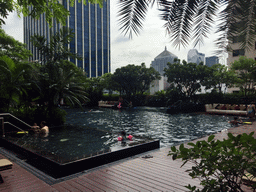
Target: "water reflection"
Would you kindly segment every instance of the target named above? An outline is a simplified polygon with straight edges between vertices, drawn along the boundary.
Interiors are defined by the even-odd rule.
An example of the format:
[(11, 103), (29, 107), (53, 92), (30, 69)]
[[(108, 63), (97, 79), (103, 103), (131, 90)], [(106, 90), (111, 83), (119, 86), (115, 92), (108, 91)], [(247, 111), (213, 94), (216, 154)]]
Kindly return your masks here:
[(75, 125), (84, 125), (94, 128), (112, 132), (113, 133), (117, 133), (123, 130), (130, 134), (139, 136), (148, 137), (161, 140), (161, 147), (167, 146), (195, 139), (230, 127), (228, 123), (229, 117), (200, 114), (174, 114), (176, 115), (167, 114), (163, 108), (143, 107), (139, 107), (132, 110), (122, 110), (122, 111), (103, 108), (98, 109), (94, 109), (90, 112), (87, 112), (91, 109), (86, 110), (82, 113), (80, 109), (68, 109), (67, 123)]

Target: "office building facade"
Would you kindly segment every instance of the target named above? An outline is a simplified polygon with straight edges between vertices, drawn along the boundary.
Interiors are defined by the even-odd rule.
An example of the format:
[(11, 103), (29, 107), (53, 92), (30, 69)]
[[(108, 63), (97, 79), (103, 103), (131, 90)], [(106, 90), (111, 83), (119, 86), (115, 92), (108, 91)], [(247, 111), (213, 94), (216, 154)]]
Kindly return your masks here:
[(219, 58), (217, 56), (213, 56), (211, 57), (206, 57), (205, 60), (205, 65), (209, 67), (213, 66), (214, 64), (218, 64), (219, 62)]
[[(97, 77), (102, 75), (111, 71), (110, 54), (110, 0), (104, 1), (103, 8), (100, 8), (99, 5), (94, 5), (89, 3), (85, 6), (83, 3), (83, 1), (80, 3), (76, 0), (73, 7), (69, 5), (69, 1), (63, 0), (59, 2), (70, 12), (70, 16), (67, 18), (67, 22), (66, 26), (71, 29), (75, 36), (71, 43), (67, 45), (71, 52), (75, 53), (79, 56), (83, 58), (83, 60), (69, 58), (69, 60), (81, 68), (86, 72), (88, 77)], [(59, 31), (62, 26), (54, 21), (51, 29), (45, 19), (45, 16), (43, 13), (38, 20), (28, 17), (24, 17), (24, 43), (27, 44), (27, 48), (31, 51), (33, 55), (31, 59), (33, 61), (40, 61), (40, 57), (35, 48), (32, 44), (30, 40), (30, 36), (37, 34), (45, 37), (49, 44), (50, 35), (55, 33)]]
[(162, 77), (164, 74), (164, 69), (167, 68), (167, 63), (173, 63), (175, 58), (179, 58), (177, 56), (166, 50), (168, 49), (165, 47), (165, 50), (156, 57), (155, 56), (154, 61), (151, 62), (151, 67), (152, 67), (161, 74)]
[(168, 49), (165, 46), (165, 50), (156, 57), (155, 57), (153, 62), (152, 60), (151, 67), (152, 67), (161, 74), (161, 78), (160, 80), (156, 80), (151, 83), (150, 90), (150, 94), (153, 94), (158, 91), (165, 90), (171, 85), (167, 82), (168, 78), (165, 76), (164, 75), (164, 69), (167, 68), (168, 68), (167, 63), (173, 63), (175, 58), (179, 59), (178, 58), (177, 56), (166, 50)]
[(187, 62), (190, 63), (194, 63), (198, 64), (202, 62), (205, 64), (205, 54), (201, 53), (200, 53), (195, 49), (191, 49), (188, 51), (187, 58)]
[[(256, 39), (254, 39), (253, 44), (254, 42), (254, 46), (249, 49), (245, 49), (241, 48), (240, 43), (241, 43), (241, 39), (237, 38), (239, 37), (234, 37), (232, 42), (231, 40), (229, 43), (230, 49), (231, 51), (228, 52), (227, 64), (229, 68), (234, 61), (239, 59), (240, 56), (245, 56), (245, 57), (254, 59), (256, 62)], [(228, 88), (228, 93), (239, 92), (240, 88), (238, 87), (231, 87), (233, 88)]]

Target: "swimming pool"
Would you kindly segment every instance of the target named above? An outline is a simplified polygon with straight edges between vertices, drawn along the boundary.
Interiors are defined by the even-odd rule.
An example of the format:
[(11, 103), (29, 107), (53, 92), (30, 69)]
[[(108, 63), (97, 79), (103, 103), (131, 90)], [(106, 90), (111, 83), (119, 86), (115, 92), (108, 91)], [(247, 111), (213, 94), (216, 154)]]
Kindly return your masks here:
[[(121, 111), (117, 110), (103, 108), (89, 109), (67, 109), (67, 126), (56, 128), (50, 127), (50, 133), (46, 138), (31, 134), (27, 135), (13, 136), (6, 134), (6, 137), (1, 139), (1, 144), (7, 148), (20, 154), (25, 155), (24, 159), (32, 165), (52, 176), (58, 178), (118, 160), (151, 150), (159, 148), (159, 139), (161, 147), (173, 146), (204, 136), (217, 132), (230, 127), (228, 123), (229, 117), (213, 115), (197, 114), (174, 114), (176, 115), (167, 114), (165, 108), (139, 107), (134, 109)], [(124, 144), (116, 139), (122, 130), (134, 136), (134, 141), (128, 141)]]
[(67, 123), (74, 125), (84, 126), (88, 126), (91, 128), (108, 131), (113, 133), (117, 133), (123, 130), (134, 135), (156, 139), (160, 139), (161, 147), (173, 146), (183, 142), (189, 141), (207, 135), (215, 133), (224, 129), (230, 128), (230, 124), (228, 122), (231, 117), (216, 115), (207, 115), (203, 113), (177, 114), (166, 114), (166, 108), (144, 107), (139, 107), (131, 110), (122, 110), (122, 111), (105, 108), (87, 109), (83, 111), (76, 109), (68, 109)]

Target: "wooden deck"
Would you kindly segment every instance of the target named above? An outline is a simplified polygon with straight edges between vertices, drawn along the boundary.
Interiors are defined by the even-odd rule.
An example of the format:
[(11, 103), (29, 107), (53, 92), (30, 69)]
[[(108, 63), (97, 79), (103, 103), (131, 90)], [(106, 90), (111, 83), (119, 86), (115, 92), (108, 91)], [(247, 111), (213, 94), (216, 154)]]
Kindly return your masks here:
[[(65, 178), (56, 180), (52, 182), (46, 182), (35, 175), (36, 174), (27, 170), (26, 167), (22, 168), (15, 161), (12, 169), (6, 170), (0, 172), (5, 183), (0, 184), (0, 192), (20, 191), (18, 192), (37, 191), (47, 192), (56, 191), (70, 191), (74, 192), (81, 191), (94, 191), (96, 192), (105, 191), (109, 192), (114, 191), (120, 192), (124, 191), (135, 192), (154, 191), (152, 192), (162, 191), (175, 192), (188, 191), (184, 186), (189, 184), (198, 186), (198, 187), (202, 188), (199, 183), (199, 180), (191, 178), (185, 170), (191, 168), (191, 164), (186, 164), (184, 167), (180, 168), (181, 164), (182, 164), (180, 160), (173, 161), (170, 156), (167, 156), (169, 149), (167, 148), (163, 148), (156, 150), (117, 162), (106, 165), (99, 168)], [(226, 133), (219, 133), (217, 136), (218, 139), (226, 137)], [(5, 156), (0, 154), (0, 159), (5, 158)], [(143, 158), (147, 155), (153, 156), (149, 158)]]
[[(74, 178), (65, 180), (61, 182), (61, 180), (56, 180), (52, 185), (48, 184), (14, 162), (12, 163), (14, 164), (12, 169), (6, 170), (0, 172), (5, 183), (0, 184), (0, 191), (56, 191), (108, 191), (115, 191), (119, 192), (124, 191), (173, 191), (178, 192), (187, 190), (183, 185), (192, 184), (199, 186), (199, 180), (192, 180), (189, 175), (184, 171), (188, 168), (188, 165), (180, 169), (181, 161), (174, 161), (169, 157), (167, 156), (169, 149), (163, 148), (146, 154), (142, 154), (135, 157), (110, 164), (84, 174), (76, 176)], [(142, 158), (146, 155), (153, 156), (150, 158)], [(0, 159), (7, 158), (0, 154)]]

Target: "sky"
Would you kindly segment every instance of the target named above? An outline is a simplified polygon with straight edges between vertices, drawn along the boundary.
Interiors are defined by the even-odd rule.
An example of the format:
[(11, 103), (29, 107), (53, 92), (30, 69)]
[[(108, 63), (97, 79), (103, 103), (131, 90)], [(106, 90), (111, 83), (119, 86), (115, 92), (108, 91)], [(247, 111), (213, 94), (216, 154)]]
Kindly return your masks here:
[[(170, 37), (166, 35), (166, 31), (163, 26), (165, 22), (160, 19), (159, 15), (160, 13), (157, 9), (156, 5), (152, 8), (150, 8), (147, 15), (143, 25), (143, 28), (138, 36), (134, 35), (132, 39), (130, 39), (119, 31), (118, 19), (117, 15), (118, 13), (118, 9), (117, 4), (118, 0), (111, 0), (110, 8), (110, 12), (111, 24), (110, 23), (111, 31), (111, 72), (114, 73), (116, 69), (130, 64), (140, 65), (141, 63), (145, 63), (147, 67), (149, 67), (154, 58), (164, 51), (166, 45), (168, 51), (176, 55), (179, 59), (183, 60), (187, 60), (187, 54), (189, 50), (194, 48), (192, 43), (185, 48), (181, 47), (180, 49), (174, 47), (170, 41)], [(3, 28), (8, 35), (13, 36), (17, 40), (23, 43), (23, 19), (18, 17), (16, 13), (10, 13)], [(211, 33), (208, 38), (205, 39), (204, 45), (195, 48), (200, 52), (204, 53), (206, 57), (213, 56), (216, 48), (213, 41), (217, 38), (217, 34)], [(225, 56), (220, 59), (220, 63), (225, 65)]]

